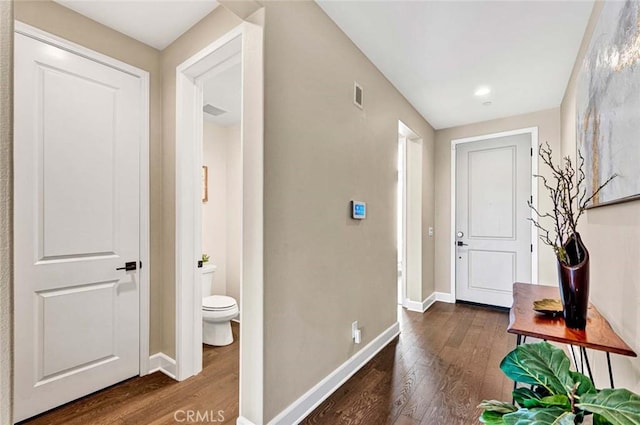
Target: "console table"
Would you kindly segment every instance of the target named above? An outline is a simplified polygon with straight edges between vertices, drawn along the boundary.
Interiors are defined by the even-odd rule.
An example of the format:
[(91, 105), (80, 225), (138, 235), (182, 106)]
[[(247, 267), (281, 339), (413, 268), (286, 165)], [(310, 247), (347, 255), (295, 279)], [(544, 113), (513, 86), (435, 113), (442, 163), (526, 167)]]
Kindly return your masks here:
[(527, 336), (570, 345), (573, 352), (573, 346), (577, 346), (581, 351), (581, 359), (586, 360), (587, 370), (593, 382), (591, 370), (586, 354), (587, 348), (606, 352), (611, 388), (614, 388), (613, 374), (610, 357), (611, 353), (628, 356), (637, 357), (636, 353), (615, 333), (608, 322), (590, 302), (589, 306), (586, 329), (582, 330), (567, 328), (562, 317), (553, 318), (536, 313), (533, 309), (533, 301), (546, 298), (560, 299), (558, 287), (536, 285), (517, 282), (513, 284), (513, 305), (510, 310), (510, 321), (507, 332), (517, 335), (517, 345), (520, 345)]

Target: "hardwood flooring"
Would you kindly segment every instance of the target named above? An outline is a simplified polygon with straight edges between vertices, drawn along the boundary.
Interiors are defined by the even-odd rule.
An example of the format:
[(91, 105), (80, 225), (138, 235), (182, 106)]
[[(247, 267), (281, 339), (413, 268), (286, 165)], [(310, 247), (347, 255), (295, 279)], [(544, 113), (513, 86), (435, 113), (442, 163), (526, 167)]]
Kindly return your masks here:
[[(234, 341), (230, 346), (221, 347), (203, 346), (203, 371), (198, 375), (181, 382), (177, 382), (160, 372), (142, 377), (133, 378), (65, 405), (21, 423), (23, 425), (132, 425), (195, 423), (187, 420), (188, 411), (200, 412), (202, 416), (208, 414), (207, 420), (198, 423), (235, 424), (238, 414), (239, 359), (238, 324), (232, 322)], [(211, 418), (224, 420), (216, 422), (208, 419)], [(218, 418), (218, 411), (222, 411), (222, 417)]]
[[(504, 312), (469, 305), (436, 303), (424, 314), (399, 311), (402, 335), (383, 350), (304, 420), (303, 425), (439, 425), (476, 424), (480, 411), (475, 407), (483, 398), (509, 399), (512, 383), (502, 375), (498, 367), (503, 356), (515, 346), (515, 337), (506, 333), (508, 317)], [(187, 410), (209, 412), (209, 419), (220, 410), (225, 420), (216, 423), (235, 424), (238, 413), (238, 328), (234, 325), (235, 343), (226, 347), (206, 347), (204, 353), (204, 368), (201, 374), (182, 382), (176, 382), (160, 373), (134, 378), (53, 410), (23, 423), (31, 425), (86, 424), (107, 424), (130, 425), (190, 423), (212, 423), (212, 420), (186, 421)]]
[(480, 411), (476, 406), (484, 399), (510, 400), (513, 383), (500, 372), (499, 364), (503, 357), (515, 347), (515, 336), (506, 333), (508, 313), (470, 305), (436, 303), (424, 314), (400, 311), (401, 336), (383, 350), (304, 420), (302, 425), (418, 425), (460, 425), (477, 424)]

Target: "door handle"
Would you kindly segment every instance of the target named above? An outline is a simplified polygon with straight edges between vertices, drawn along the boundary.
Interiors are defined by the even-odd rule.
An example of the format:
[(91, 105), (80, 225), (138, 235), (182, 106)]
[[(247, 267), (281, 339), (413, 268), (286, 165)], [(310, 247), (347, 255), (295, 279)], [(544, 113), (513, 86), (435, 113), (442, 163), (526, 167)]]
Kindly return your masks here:
[(115, 268), (117, 269), (115, 270), (119, 270), (132, 271), (137, 270), (137, 262), (135, 261), (131, 262), (126, 262), (124, 267)]
[(468, 244), (464, 243), (461, 241), (457, 241), (457, 246), (461, 247), (462, 246), (468, 246)]

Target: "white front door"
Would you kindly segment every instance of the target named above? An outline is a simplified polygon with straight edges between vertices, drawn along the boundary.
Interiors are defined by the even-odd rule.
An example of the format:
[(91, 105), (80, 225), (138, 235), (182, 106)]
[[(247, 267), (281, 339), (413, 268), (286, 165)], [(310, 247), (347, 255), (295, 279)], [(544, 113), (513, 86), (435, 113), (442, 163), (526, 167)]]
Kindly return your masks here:
[(456, 144), (456, 232), (454, 236), (456, 269), (456, 299), (497, 306), (510, 307), (512, 303), (512, 285), (514, 281), (531, 282), (531, 225), (527, 218), (531, 216), (527, 203), (531, 195), (531, 133), (526, 133), (460, 144)]
[(101, 63), (20, 34), (15, 35), (15, 190), (14, 223), (15, 241), (15, 387), (14, 416), (18, 421), (139, 374), (139, 271), (116, 270), (128, 262), (139, 265), (139, 187), (141, 127), (143, 109), (141, 79)]

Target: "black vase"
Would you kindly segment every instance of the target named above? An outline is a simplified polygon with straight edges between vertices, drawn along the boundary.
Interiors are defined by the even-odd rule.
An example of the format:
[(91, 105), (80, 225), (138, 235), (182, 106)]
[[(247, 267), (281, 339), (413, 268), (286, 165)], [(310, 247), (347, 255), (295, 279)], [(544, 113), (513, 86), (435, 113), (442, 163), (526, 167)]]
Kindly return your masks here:
[(589, 298), (589, 254), (579, 234), (572, 235), (564, 246), (568, 261), (568, 265), (558, 260), (558, 271), (560, 283), (560, 290), (563, 306), (563, 313), (566, 326), (575, 329), (583, 329), (586, 327)]

